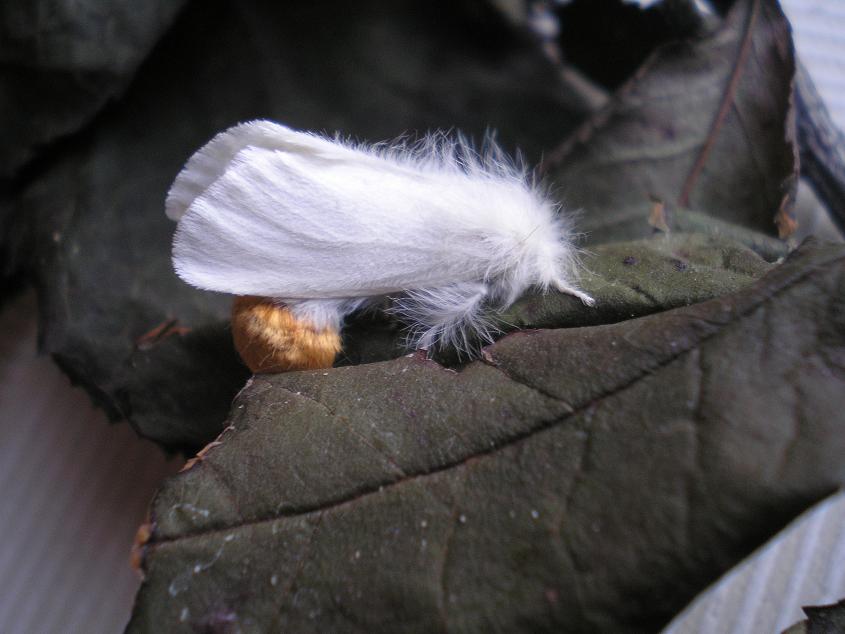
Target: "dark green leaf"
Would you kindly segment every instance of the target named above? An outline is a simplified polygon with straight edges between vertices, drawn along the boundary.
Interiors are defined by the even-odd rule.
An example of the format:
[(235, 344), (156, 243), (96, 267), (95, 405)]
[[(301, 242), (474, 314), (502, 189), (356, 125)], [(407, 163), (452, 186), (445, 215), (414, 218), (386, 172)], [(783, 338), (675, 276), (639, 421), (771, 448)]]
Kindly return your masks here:
[[(786, 255), (789, 251), (789, 246), (783, 241), (756, 230), (746, 228), (740, 225), (725, 221), (704, 212), (676, 208), (670, 205), (663, 206), (662, 217), (670, 231), (698, 233), (720, 239), (728, 239), (742, 244), (754, 251), (768, 261), (773, 261)], [(589, 225), (590, 229), (586, 236), (586, 242), (590, 246), (607, 242), (626, 240), (654, 235), (657, 231), (651, 222), (655, 207), (662, 204), (654, 202), (623, 206), (614, 210), (607, 209), (599, 216), (584, 221), (583, 225)]]
[(675, 234), (646, 240), (598, 245), (582, 259), (585, 269), (581, 284), (597, 301), (595, 307), (588, 307), (569, 296), (555, 293), (547, 295), (534, 294), (524, 297), (502, 316), (503, 328), (544, 328), (609, 323), (694, 303), (734, 291), (749, 284), (768, 270), (769, 265), (753, 252), (730, 240), (713, 238), (700, 234)]
[[(498, 317), (497, 326), (503, 333), (512, 330), (579, 326), (615, 322), (701, 301), (737, 290), (749, 284), (768, 270), (769, 264), (747, 248), (730, 240), (698, 234), (674, 234), (646, 240), (599, 245), (583, 256), (584, 272), (580, 283), (596, 300), (596, 307), (588, 307), (572, 296), (556, 293), (529, 293)], [(394, 358), (406, 352), (401, 325), (377, 315), (363, 314), (345, 328), (344, 350), (338, 364), (343, 365), (374, 362)], [(451, 363), (457, 362), (447, 351), (440, 360)], [(764, 240), (776, 241), (760, 236)]]
[(227, 430), (199, 463), (166, 483), (152, 507), (153, 532), (145, 553), (145, 578), (128, 632), (216, 630), (321, 632), (558, 631), (653, 632), (711, 580), (793, 516), (845, 482), (845, 427), (845, 247), (809, 244), (747, 289), (718, 299), (612, 325), (511, 334), (487, 349), (485, 358), (454, 372), (416, 355), (387, 362), (330, 370), (255, 377), (236, 401)]

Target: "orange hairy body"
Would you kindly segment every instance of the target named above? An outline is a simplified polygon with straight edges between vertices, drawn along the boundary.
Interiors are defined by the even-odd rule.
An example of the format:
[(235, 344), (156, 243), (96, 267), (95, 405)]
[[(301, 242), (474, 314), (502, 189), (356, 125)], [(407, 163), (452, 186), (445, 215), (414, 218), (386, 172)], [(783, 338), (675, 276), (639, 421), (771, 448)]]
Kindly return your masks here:
[(336, 354), (341, 350), (341, 339), (338, 331), (330, 328), (317, 329), (309, 321), (296, 318), (286, 306), (273, 303), (270, 299), (251, 296), (240, 296), (235, 299), (232, 312), (232, 330), (235, 347), (246, 364), (255, 373), (275, 373), (296, 370), (332, 367)]

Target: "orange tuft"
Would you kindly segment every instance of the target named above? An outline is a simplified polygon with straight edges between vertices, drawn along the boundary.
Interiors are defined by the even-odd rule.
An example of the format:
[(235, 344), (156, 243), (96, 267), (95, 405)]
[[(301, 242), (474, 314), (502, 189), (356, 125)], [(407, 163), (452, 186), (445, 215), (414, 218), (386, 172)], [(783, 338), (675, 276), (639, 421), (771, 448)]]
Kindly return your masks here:
[(307, 320), (297, 319), (286, 306), (277, 304), (266, 298), (249, 296), (235, 298), (232, 314), (232, 329), (235, 346), (247, 366), (255, 373), (275, 373), (296, 370), (332, 367), (336, 354), (341, 350), (341, 339), (337, 330), (328, 328), (318, 329)]

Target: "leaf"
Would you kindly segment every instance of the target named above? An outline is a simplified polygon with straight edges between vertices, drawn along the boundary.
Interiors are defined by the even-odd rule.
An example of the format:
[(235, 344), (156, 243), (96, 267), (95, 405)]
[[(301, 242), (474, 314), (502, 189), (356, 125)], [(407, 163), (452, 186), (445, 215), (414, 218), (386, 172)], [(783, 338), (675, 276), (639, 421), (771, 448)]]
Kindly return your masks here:
[(726, 297), (613, 325), (514, 334), (487, 348), (486, 357), (455, 372), (415, 355), (383, 363), (253, 378), (236, 401), (226, 431), (193, 467), (166, 482), (152, 506), (152, 527), (144, 558), (145, 576), (128, 632), (208, 629), (393, 632), (484, 631), (654, 631), (700, 589), (793, 516), (845, 482), (843, 410), (845, 400), (845, 248), (810, 243), (750, 287)]
[(841, 235), (845, 232), (845, 134), (833, 121), (807, 70), (799, 64), (796, 74), (795, 89), (797, 132), (799, 142), (802, 173), (826, 206), (832, 221), (836, 223)]
[(0, 74), (0, 121), (11, 122), (0, 129), (0, 182), (15, 175), (26, 163), (40, 154), (44, 146), (80, 129), (111, 99), (123, 91), (134, 72), (163, 32), (168, 29), (185, 0), (136, 3), (129, 1), (76, 0), (72, 3), (52, 2), (45, 0), (6, 0), (0, 7), (0, 59), (3, 64)]
[(548, 328), (608, 323), (695, 303), (737, 290), (749, 284), (766, 272), (770, 266), (751, 251), (729, 240), (712, 238), (699, 234), (676, 234), (647, 240), (598, 245), (584, 259), (585, 271), (581, 283), (596, 300), (596, 307), (588, 307), (564, 294), (535, 294), (524, 297), (502, 316), (503, 328)]
[[(617, 225), (618, 217), (654, 198), (683, 207), (703, 210), (719, 218), (768, 233), (775, 233), (774, 219), (780, 210), (789, 211), (797, 174), (794, 115), (791, 106), (792, 84), (795, 69), (788, 23), (774, 0), (737, 0), (720, 30), (699, 40), (674, 43), (659, 48), (630, 81), (619, 90), (608, 106), (589, 120), (546, 160), (549, 176), (566, 206), (585, 209), (582, 227), (594, 242), (604, 241), (603, 229)], [(641, 229), (624, 237), (639, 237)]]
[[(377, 141), (408, 132), (455, 126), (479, 138), (488, 126), (502, 130), (502, 141), (537, 157), (546, 138), (559, 138), (587, 113), (581, 101), (571, 96), (553, 68), (531, 44), (517, 34), (491, 8), (472, 3), (359, 2), (354, 12), (330, 10), (318, 4), (218, 0), (190, 5), (141, 70), (123, 100), (99, 120), (97, 127), (78, 137), (14, 200), (16, 222), (9, 231), (9, 257), (23, 257), (40, 291), (43, 348), (115, 418), (128, 418), (141, 434), (172, 448), (200, 446), (219, 432), (230, 402), (249, 374), (232, 351), (226, 324), (231, 297), (195, 291), (175, 277), (169, 257), (174, 226), (164, 215), (165, 192), (187, 157), (219, 130), (237, 122), (263, 116), (300, 128), (342, 133)], [(179, 328), (153, 344), (144, 336), (175, 319)]]
[[(668, 225), (669, 233), (676, 232), (696, 233), (710, 236), (716, 239), (734, 241), (746, 246), (768, 261), (774, 261), (789, 254), (789, 246), (783, 241), (758, 231), (725, 221), (703, 212), (666, 205), (663, 211), (663, 219)], [(636, 239), (655, 235), (657, 231), (650, 221), (655, 205), (662, 204), (658, 202), (630, 204), (615, 210), (607, 210), (601, 218), (594, 218), (583, 223), (592, 226), (591, 232), (586, 235), (586, 241), (590, 248), (603, 243)]]
[(845, 630), (845, 598), (835, 604), (819, 606), (806, 606), (802, 608), (808, 618), (790, 627), (782, 634), (839, 634)]

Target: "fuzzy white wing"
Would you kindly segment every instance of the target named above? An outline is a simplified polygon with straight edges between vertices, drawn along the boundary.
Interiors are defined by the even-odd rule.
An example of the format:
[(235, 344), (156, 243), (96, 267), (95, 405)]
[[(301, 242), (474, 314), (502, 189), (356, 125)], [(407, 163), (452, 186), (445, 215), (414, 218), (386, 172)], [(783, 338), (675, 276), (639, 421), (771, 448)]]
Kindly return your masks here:
[(271, 121), (259, 120), (237, 125), (217, 135), (198, 151), (193, 154), (176, 178), (167, 195), (165, 206), (166, 214), (170, 219), (178, 221), (196, 199), (225, 172), (234, 157), (242, 150), (248, 147), (252, 147), (295, 152), (315, 152), (339, 151), (335, 144), (319, 136), (295, 132), (286, 127)]
[(532, 218), (520, 218), (521, 197), (529, 195), (523, 186), (486, 177), (469, 178), (459, 170), (428, 169), (408, 161), (396, 160), (266, 122), (258, 122), (224, 132), (191, 159), (175, 183), (168, 199), (168, 215), (180, 219), (174, 239), (174, 267), (186, 282), (208, 290), (294, 299), (368, 296), (481, 279), (503, 258), (502, 252), (526, 240), (537, 226)]

